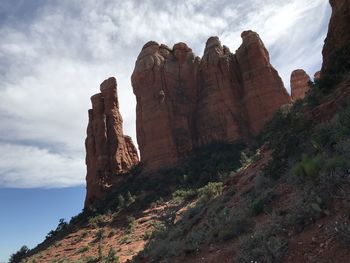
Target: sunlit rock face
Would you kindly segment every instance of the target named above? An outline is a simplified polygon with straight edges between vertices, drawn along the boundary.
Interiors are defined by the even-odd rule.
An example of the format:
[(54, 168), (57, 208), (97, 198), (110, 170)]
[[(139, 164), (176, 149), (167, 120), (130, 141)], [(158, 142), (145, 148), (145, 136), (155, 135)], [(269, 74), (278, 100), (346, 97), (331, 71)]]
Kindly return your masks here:
[(291, 94), (292, 100), (304, 99), (304, 98), (306, 94), (309, 90), (310, 88), (311, 80), (309, 76), (305, 71), (301, 69), (297, 69), (292, 72), (290, 82), (291, 90)]
[(123, 121), (119, 111), (119, 106), (117, 94), (117, 86), (116, 79), (112, 77), (104, 81), (100, 86), (101, 93), (96, 94), (91, 97), (92, 107), (89, 111), (89, 121), (87, 129), (87, 137), (85, 142), (86, 150), (86, 156), (87, 174), (86, 178), (87, 184), (87, 193), (84, 207), (88, 207), (95, 202), (104, 198), (107, 189), (112, 186), (118, 184), (122, 179), (122, 175), (138, 162), (138, 156), (137, 151), (130, 137), (123, 134)]
[(210, 37), (207, 41), (204, 53), (202, 58), (196, 57), (188, 46), (184, 43), (179, 43), (170, 48), (152, 41), (144, 45), (137, 59), (132, 77), (132, 86), (137, 102), (136, 117), (137, 137), (141, 158), (145, 171), (152, 171), (173, 166), (187, 157), (195, 147), (206, 145), (216, 141), (222, 141), (233, 142), (239, 140), (249, 140), (253, 135), (257, 135), (266, 122), (281, 105), (290, 103), (291, 99), (284, 87), (283, 83), (277, 72), (270, 63), (269, 54), (258, 34), (252, 31), (244, 31), (242, 35), (243, 43), (234, 54), (215, 37)]

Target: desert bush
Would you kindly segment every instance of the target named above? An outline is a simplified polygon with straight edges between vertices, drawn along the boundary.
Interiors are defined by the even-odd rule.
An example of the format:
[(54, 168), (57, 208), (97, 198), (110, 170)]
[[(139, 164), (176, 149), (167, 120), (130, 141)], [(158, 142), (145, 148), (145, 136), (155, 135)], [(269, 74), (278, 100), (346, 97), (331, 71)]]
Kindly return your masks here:
[(84, 246), (78, 249), (78, 253), (83, 253), (88, 251), (89, 249), (89, 247), (88, 246)]
[(223, 190), (223, 183), (221, 182), (209, 182), (207, 185), (199, 189), (198, 188), (198, 192), (199, 202), (200, 202), (204, 203), (210, 201), (210, 200), (215, 198), (222, 194)]
[(283, 257), (287, 247), (286, 239), (278, 234), (278, 230), (273, 227), (275, 226), (267, 226), (255, 232), (251, 235), (246, 236), (240, 240), (239, 250), (236, 257), (237, 262), (241, 263), (256, 262), (264, 262), (271, 263), (280, 262)]
[(122, 236), (120, 240), (121, 243), (124, 244), (130, 244), (133, 240), (133, 239), (132, 235), (128, 234), (126, 234)]
[(22, 261), (26, 256), (30, 250), (29, 250), (27, 246), (22, 246), (18, 251), (14, 253), (10, 256), (9, 263), (18, 263)]
[(99, 262), (99, 258), (97, 257), (91, 256), (87, 256), (89, 257), (84, 258), (84, 262), (89, 263), (95, 263)]
[(249, 205), (250, 210), (252, 215), (255, 216), (260, 214), (266, 210), (267, 208), (272, 202), (277, 195), (273, 189), (269, 189), (265, 191), (260, 193), (259, 194), (259, 195), (254, 198)]
[(294, 165), (292, 168), (292, 173), (297, 176), (304, 177), (302, 178), (308, 179), (315, 180), (320, 171), (322, 164), (323, 159), (321, 155), (318, 155), (311, 157), (305, 154), (302, 155), (302, 160)]
[(109, 232), (108, 237), (113, 237), (116, 233), (117, 232), (113, 229)]
[(55, 230), (52, 230), (46, 235), (46, 239), (50, 239), (55, 237), (59, 235), (64, 235), (68, 229), (68, 223), (64, 220), (66, 219), (61, 218), (59, 221), (58, 225)]
[(172, 199), (171, 202), (175, 204), (180, 204), (186, 201), (188, 201), (194, 198), (197, 194), (197, 192), (193, 189), (178, 189), (180, 190), (176, 190), (172, 195)]
[(239, 211), (232, 214), (227, 215), (223, 220), (220, 225), (218, 225), (219, 230), (218, 233), (218, 239), (221, 240), (225, 241), (238, 237), (247, 232), (250, 228), (250, 222), (248, 214), (243, 211)]
[(134, 217), (132, 216), (127, 216), (127, 226), (126, 233), (130, 234), (134, 229), (136, 224), (136, 221)]
[(283, 221), (283, 226), (286, 228), (291, 228), (298, 233), (304, 231), (307, 227), (311, 225), (318, 219), (327, 215), (329, 215), (329, 211), (327, 209), (325, 199), (320, 194), (316, 192), (312, 189), (308, 188), (303, 190), (299, 190), (299, 198), (294, 201), (294, 205), (289, 208)]
[(95, 234), (95, 242), (99, 242), (100, 241), (105, 237), (105, 233), (104, 229), (99, 229)]
[(119, 257), (118, 257), (116, 252), (114, 248), (110, 248), (110, 249), (107, 256), (104, 258), (103, 262), (106, 263), (119, 263)]
[(108, 215), (102, 214), (100, 214), (93, 217), (90, 217), (88, 221), (89, 226), (95, 229), (101, 227), (105, 226), (108, 222), (110, 219)]

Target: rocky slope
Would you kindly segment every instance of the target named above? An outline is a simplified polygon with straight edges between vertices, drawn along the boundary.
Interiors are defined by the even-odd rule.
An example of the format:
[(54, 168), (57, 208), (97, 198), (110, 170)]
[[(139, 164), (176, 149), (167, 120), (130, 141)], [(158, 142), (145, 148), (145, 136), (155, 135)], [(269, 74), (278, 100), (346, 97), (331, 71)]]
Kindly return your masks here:
[(103, 199), (107, 191), (110, 187), (114, 186), (122, 181), (122, 175), (135, 165), (138, 164), (138, 153), (130, 137), (123, 134), (123, 122), (119, 110), (119, 106), (117, 94), (117, 86), (116, 79), (112, 77), (103, 82), (100, 86), (101, 93), (96, 94), (91, 97), (92, 107), (89, 111), (89, 121), (87, 129), (87, 137), (85, 141), (87, 173), (86, 179), (87, 183), (87, 192), (85, 202), (85, 207), (89, 207), (95, 201)]
[[(330, 65), (326, 51), (323, 70), (303, 99), (280, 109), (257, 137), (251, 147), (242, 150), (242, 145), (229, 143), (213, 144), (197, 149), (187, 161), (174, 169), (156, 172), (151, 176), (144, 176), (137, 168), (124, 175), (124, 183), (115, 185), (104, 201), (74, 217), (69, 223), (60, 222), (56, 230), (50, 232), (46, 240), (28, 253), (22, 262), (189, 262), (306, 262), (347, 262), (350, 256), (350, 174), (350, 70), (347, 34), (337, 31), (341, 28), (347, 30), (348, 22), (339, 19), (339, 7), (345, 7), (347, 0), (331, 1), (334, 12), (330, 24), (329, 31), (335, 30), (340, 34), (335, 38), (327, 37), (326, 46), (336, 48)], [(179, 44), (171, 50), (152, 42), (145, 46), (139, 65), (170, 75), (174, 72), (186, 76), (186, 82), (199, 81), (211, 87), (217, 85), (213, 76), (222, 75), (216, 80), (223, 80), (230, 70), (226, 69), (215, 73), (207, 73), (207, 80), (201, 79), (201, 75), (184, 75), (183, 68), (204, 68), (203, 61), (210, 64), (216, 58), (226, 65), (227, 60), (221, 60), (229, 50), (219, 45), (217, 38), (210, 38), (207, 44), (209, 48), (201, 60), (194, 58), (190, 49), (184, 44)], [(142, 84), (141, 79), (160, 84), (164, 79), (159, 75), (146, 71), (135, 79), (134, 87), (146, 93), (146, 102), (142, 101), (143, 97), (138, 97), (138, 113), (144, 110), (153, 112), (165, 122), (173, 111), (163, 112), (157, 107), (170, 107), (168, 96), (175, 96), (163, 86), (158, 86), (150, 93)], [(178, 149), (168, 122), (154, 124), (157, 133), (157, 125), (167, 135), (159, 142), (156, 137), (150, 137), (161, 151), (162, 142), (168, 140), (173, 142), (173, 149)], [(176, 127), (190, 131), (192, 127), (184, 119), (186, 114), (175, 117)], [(185, 94), (184, 98), (193, 99), (199, 96), (200, 88)], [(263, 71), (276, 76), (273, 69), (265, 65), (253, 73)], [(183, 103), (183, 113), (191, 112), (193, 104)], [(248, 39), (253, 45), (260, 45), (255, 35), (249, 40), (249, 35), (254, 33), (248, 32)], [(173, 81), (171, 92), (176, 92), (176, 77)], [(253, 134), (252, 124), (247, 120), (247, 129)], [(206, 65), (207, 72), (214, 71), (218, 68)], [(192, 147), (200, 142), (191, 139)], [(215, 100), (211, 96), (207, 95), (208, 101)], [(258, 54), (267, 54), (262, 48)], [(231, 80), (243, 83), (243, 79)]]
[(269, 54), (257, 33), (245, 30), (242, 34), (243, 43), (234, 54), (215, 37), (208, 38), (202, 59), (196, 57), (188, 46), (183, 43), (175, 44), (172, 49), (152, 41), (145, 45), (137, 59), (132, 78), (133, 89), (137, 100), (136, 121), (138, 142), (141, 158), (145, 171), (153, 171), (174, 166), (187, 157), (193, 149), (217, 141), (233, 142), (239, 140), (246, 140), (259, 133), (266, 122), (281, 105), (290, 103), (290, 98), (277, 72), (270, 63)]

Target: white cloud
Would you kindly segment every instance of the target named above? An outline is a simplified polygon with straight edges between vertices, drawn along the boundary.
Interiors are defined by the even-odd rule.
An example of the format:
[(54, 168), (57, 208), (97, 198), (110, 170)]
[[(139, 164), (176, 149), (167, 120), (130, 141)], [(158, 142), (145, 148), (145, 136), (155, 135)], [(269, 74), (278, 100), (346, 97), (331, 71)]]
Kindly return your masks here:
[(32, 18), (21, 21), (19, 18), (0, 24), (0, 141), (5, 142), (0, 145), (0, 152), (4, 157), (0, 162), (0, 186), (37, 187), (57, 187), (84, 184), (85, 170), (84, 158), (85, 154), (84, 143), (87, 121), (87, 110), (90, 106), (90, 96), (98, 92), (99, 84), (107, 77), (116, 76), (118, 80), (118, 88), (121, 111), (124, 121), (124, 131), (135, 139), (135, 100), (130, 83), (130, 78), (137, 55), (145, 42), (153, 40), (172, 46), (175, 42), (184, 41), (201, 57), (206, 39), (212, 35), (218, 35), (224, 44), (228, 46), (234, 51), (241, 44), (240, 33), (247, 28), (258, 31), (270, 51), (273, 63), (288, 86), (290, 72), (296, 68), (304, 68), (310, 73), (320, 67), (322, 43), (327, 29), (329, 10), (327, 0), (290, 0), (238, 1), (223, 0), (207, 2), (203, 0), (173, 1), (154, 0), (136, 1), (99, 1), (89, 0), (83, 1), (53, 0), (47, 2), (33, 13)]
[(36, 147), (3, 143), (0, 143), (0, 185), (7, 187), (53, 187), (64, 187), (78, 185), (84, 180), (84, 176), (81, 172), (84, 165), (84, 160), (82, 159), (71, 157), (70, 156), (51, 153), (46, 149), (40, 149)]

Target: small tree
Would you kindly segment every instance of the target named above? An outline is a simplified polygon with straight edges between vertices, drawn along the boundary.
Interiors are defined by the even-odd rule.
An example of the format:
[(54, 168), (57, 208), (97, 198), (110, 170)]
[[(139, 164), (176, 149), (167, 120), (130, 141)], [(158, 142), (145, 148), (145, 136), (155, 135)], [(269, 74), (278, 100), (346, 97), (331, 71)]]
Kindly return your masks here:
[(19, 263), (24, 259), (26, 255), (29, 251), (28, 247), (26, 246), (22, 246), (18, 251), (10, 256), (9, 263)]
[(125, 197), (124, 199), (123, 195), (119, 194), (118, 197), (117, 201), (118, 203), (118, 210), (123, 210), (125, 207)]

